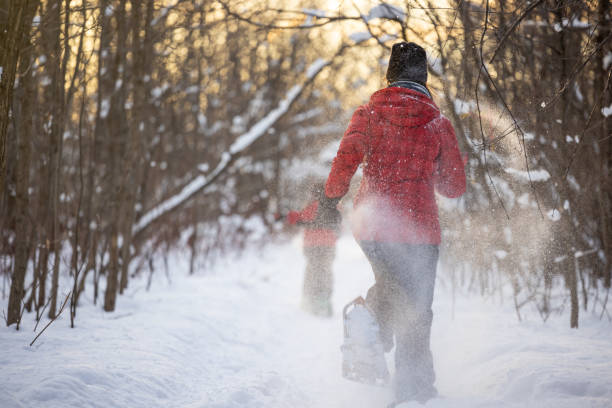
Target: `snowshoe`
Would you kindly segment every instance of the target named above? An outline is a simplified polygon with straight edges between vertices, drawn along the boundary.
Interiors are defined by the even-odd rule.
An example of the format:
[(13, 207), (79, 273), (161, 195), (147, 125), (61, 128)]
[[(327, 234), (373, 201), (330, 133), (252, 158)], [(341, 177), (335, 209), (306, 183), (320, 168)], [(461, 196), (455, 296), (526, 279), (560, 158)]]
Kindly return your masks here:
[(373, 312), (369, 308), (362, 297), (358, 297), (343, 308), (344, 341), (341, 347), (343, 357), (342, 372), (344, 378), (363, 383), (377, 385), (386, 385), (389, 380), (389, 374), (384, 354), (384, 350), (380, 335), (380, 331)]

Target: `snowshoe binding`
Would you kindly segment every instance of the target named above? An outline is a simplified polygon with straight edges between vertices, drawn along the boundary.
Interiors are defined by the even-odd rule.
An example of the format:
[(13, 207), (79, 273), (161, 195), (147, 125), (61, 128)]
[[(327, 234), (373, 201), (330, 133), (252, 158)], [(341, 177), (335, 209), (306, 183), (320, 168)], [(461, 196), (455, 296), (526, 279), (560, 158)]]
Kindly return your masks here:
[(343, 308), (344, 341), (341, 347), (343, 357), (342, 372), (344, 378), (355, 381), (375, 385), (386, 385), (389, 380), (389, 374), (384, 354), (384, 349), (380, 334), (380, 330), (373, 313), (362, 297), (358, 297)]

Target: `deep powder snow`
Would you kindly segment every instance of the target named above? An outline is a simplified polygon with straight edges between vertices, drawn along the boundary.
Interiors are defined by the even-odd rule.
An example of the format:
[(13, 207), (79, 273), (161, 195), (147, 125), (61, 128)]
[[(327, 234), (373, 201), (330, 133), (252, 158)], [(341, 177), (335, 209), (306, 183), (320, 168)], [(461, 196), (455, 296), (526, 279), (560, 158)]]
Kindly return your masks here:
[[(145, 281), (134, 280), (126, 295), (119, 298), (117, 312), (109, 314), (88, 304), (78, 308), (77, 328), (70, 330), (68, 314), (59, 318), (32, 347), (27, 346), (34, 336), (32, 316), (26, 315), (20, 332), (0, 327), (0, 407), (125, 407), (288, 408), (383, 408), (393, 398), (389, 389), (349, 382), (340, 376), (342, 332), (340, 308), (358, 295), (364, 295), (373, 280), (368, 264), (351, 237), (343, 237), (339, 242), (335, 270), (334, 319), (314, 318), (299, 309), (303, 263), (299, 239), (285, 245), (272, 245), (262, 252), (253, 250), (233, 262), (219, 263), (214, 270), (187, 278), (186, 258), (176, 252), (171, 263), (173, 283), (168, 283), (159, 271), (150, 292), (144, 291)], [(553, 316), (545, 325), (535, 314), (518, 323), (511, 306), (474, 296), (459, 296), (453, 306), (443, 273), (439, 274), (435, 297), (432, 342), (440, 398), (427, 402), (426, 407), (454, 408), (495, 407), (612, 407), (612, 324), (584, 314), (580, 330), (569, 330), (566, 316)], [(92, 303), (88, 292), (82, 302)], [(414, 402), (401, 407), (421, 407)]]

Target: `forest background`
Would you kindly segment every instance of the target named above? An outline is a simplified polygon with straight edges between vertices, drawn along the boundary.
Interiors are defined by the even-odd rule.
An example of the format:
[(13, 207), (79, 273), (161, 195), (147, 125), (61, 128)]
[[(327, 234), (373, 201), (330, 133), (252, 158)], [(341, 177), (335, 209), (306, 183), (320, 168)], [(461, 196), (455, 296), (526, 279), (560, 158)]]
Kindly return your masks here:
[(91, 289), (93, 301), (109, 312), (134, 276), (172, 269), (155, 263), (176, 248), (189, 249), (191, 271), (205, 270), (220, 257), (237, 255), (243, 247), (286, 237), (276, 215), (305, 204), (307, 187), (324, 177), (350, 115), (375, 90), (385, 86), (384, 74), (391, 44), (401, 40), (418, 42), (428, 51), (429, 87), (445, 115), (453, 122), (461, 150), (467, 153), (468, 192), (459, 200), (440, 200), (444, 231), (442, 261), (455, 287), (487, 296), (510, 296), (520, 320), (523, 306), (535, 307), (543, 318), (569, 308), (571, 327), (578, 327), (580, 310), (590, 310), (609, 319), (607, 307), (612, 271), (612, 95), (610, 81), (612, 69), (611, 8), (608, 0), (456, 1), (404, 0), (386, 4), (377, 1), (109, 0), (0, 0), (0, 270), (6, 323), (17, 327), (25, 311), (35, 313), (37, 319), (54, 319), (67, 304), (73, 326), (82, 292)]

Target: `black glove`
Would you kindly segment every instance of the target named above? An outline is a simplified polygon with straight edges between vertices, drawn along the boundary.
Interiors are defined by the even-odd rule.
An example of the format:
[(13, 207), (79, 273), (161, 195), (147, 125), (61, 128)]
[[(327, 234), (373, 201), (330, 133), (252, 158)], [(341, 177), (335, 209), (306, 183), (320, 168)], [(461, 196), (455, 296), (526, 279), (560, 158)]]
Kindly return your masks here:
[(337, 208), (337, 205), (341, 198), (329, 198), (324, 195), (320, 198), (314, 225), (315, 227), (321, 229), (327, 229), (339, 231), (340, 229), (342, 218), (340, 213)]

